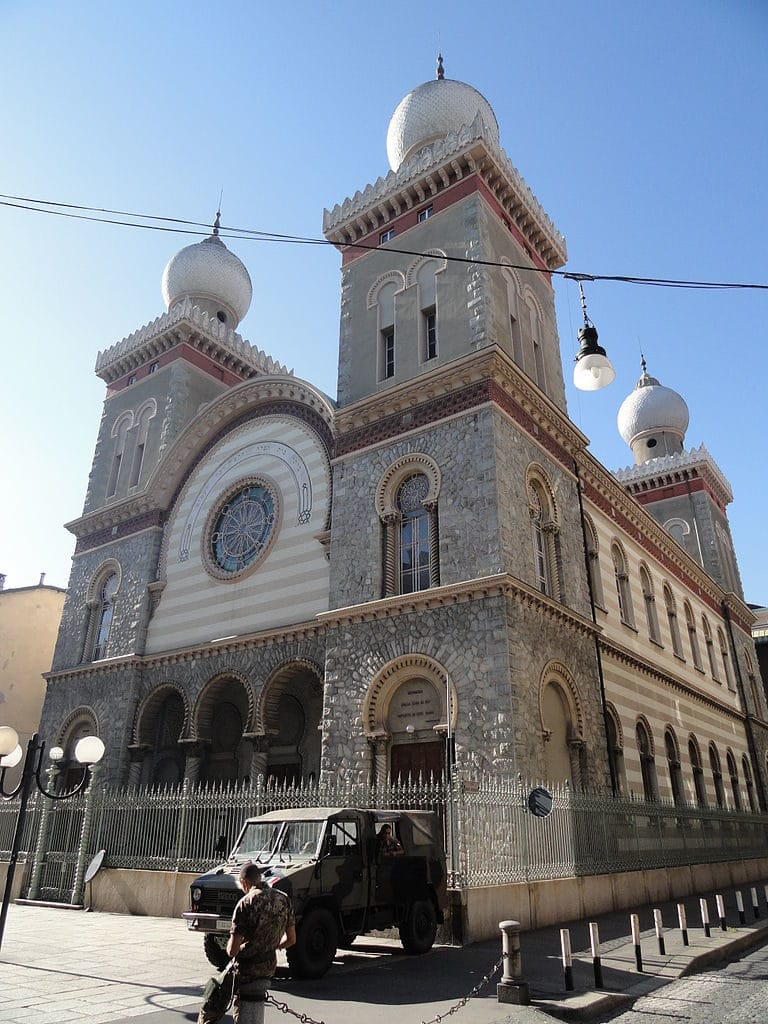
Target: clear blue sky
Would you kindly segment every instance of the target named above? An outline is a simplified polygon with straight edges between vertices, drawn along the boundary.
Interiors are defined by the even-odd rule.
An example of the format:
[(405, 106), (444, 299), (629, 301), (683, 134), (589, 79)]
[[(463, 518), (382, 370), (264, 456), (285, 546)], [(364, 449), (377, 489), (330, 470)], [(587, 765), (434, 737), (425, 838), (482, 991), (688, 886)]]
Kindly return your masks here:
[[(319, 237), (323, 211), (387, 172), (385, 137), (390, 114), (405, 93), (432, 75), (439, 36), (449, 76), (471, 83), (486, 96), (497, 114), (503, 147), (569, 243), (569, 269), (584, 272), (766, 283), (768, 144), (768, 4), (763, 0), (726, 0), (430, 3), (301, 2), (55, 2), (0, 0), (0, 96), (0, 192), (200, 220), (212, 219), (222, 187), (225, 224)], [(164, 311), (159, 283), (165, 262), (190, 239), (178, 235), (87, 223), (0, 207), (0, 333), (3, 357), (0, 568), (11, 587), (34, 584), (43, 570), (49, 583), (66, 586), (74, 541), (61, 524), (81, 514), (105, 386), (92, 373), (96, 354)], [(705, 443), (734, 488), (730, 516), (748, 601), (768, 603), (764, 440), (768, 434), (765, 340), (768, 292), (684, 292), (606, 283), (587, 285), (588, 310), (617, 369), (617, 382), (599, 394), (568, 393), (570, 416), (591, 439), (593, 452), (611, 469), (629, 465), (632, 456), (615, 429), (618, 406), (637, 380), (641, 345), (651, 373), (684, 395), (692, 412), (686, 446)], [(255, 299), (240, 332), (297, 373), (335, 395), (340, 259), (334, 248), (229, 242), (251, 271)], [(580, 319), (575, 284), (556, 284), (560, 337), (568, 378)]]

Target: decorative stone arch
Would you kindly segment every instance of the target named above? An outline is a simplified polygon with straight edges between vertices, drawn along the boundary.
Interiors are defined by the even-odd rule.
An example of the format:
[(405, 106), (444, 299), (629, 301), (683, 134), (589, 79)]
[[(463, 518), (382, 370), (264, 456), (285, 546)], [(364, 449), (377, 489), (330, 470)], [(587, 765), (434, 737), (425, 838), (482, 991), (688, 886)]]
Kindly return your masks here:
[(87, 705), (81, 705), (67, 716), (59, 731), (57, 745), (64, 750), (64, 757), (57, 762), (56, 785), (60, 792), (66, 792), (81, 782), (83, 775), (82, 767), (75, 759), (74, 750), (79, 740), (90, 735), (99, 736), (98, 718), (93, 708)]
[(691, 531), (690, 524), (684, 519), (677, 517), (673, 517), (663, 522), (663, 528), (674, 537), (675, 535), (673, 531), (675, 529), (679, 529), (682, 537), (687, 536)]
[(545, 594), (558, 600), (562, 599), (562, 587), (559, 536), (560, 525), (559, 512), (553, 489), (548, 476), (544, 469), (537, 463), (531, 463), (526, 472), (526, 495), (531, 526), (532, 562), (534, 585)]
[(120, 433), (125, 433), (133, 427), (135, 421), (133, 411), (129, 409), (121, 412), (114, 420), (110, 433), (111, 438), (117, 438)]
[[(383, 525), (384, 537), (384, 596), (437, 586), (440, 581), (438, 518), (438, 502), (441, 486), (441, 474), (437, 463), (425, 453), (417, 452), (403, 456), (391, 464), (378, 481), (375, 494), (375, 509)], [(428, 571), (412, 572), (407, 571), (418, 561), (411, 550), (408, 563), (403, 561), (403, 551), (409, 551), (406, 537), (404, 542), (403, 533), (407, 525), (417, 520), (424, 532), (419, 542), (419, 552), (422, 557), (428, 551)], [(398, 501), (400, 490), (411, 477), (424, 477), (426, 486), (421, 479), (413, 483), (424, 493), (411, 494), (412, 502), (404, 509)], [(417, 526), (408, 526), (415, 532)]]
[(232, 670), (218, 673), (206, 683), (197, 697), (190, 722), (186, 777), (193, 782), (200, 780), (239, 782), (250, 778), (252, 751), (249, 741), (252, 737), (255, 705), (254, 691), (249, 679), (241, 673)]
[[(393, 764), (393, 751), (404, 752), (410, 747), (412, 752), (423, 754), (428, 750), (438, 757), (441, 771), (445, 749), (444, 742), (448, 732), (448, 714), (450, 714), (451, 732), (455, 731), (458, 713), (458, 695), (444, 666), (427, 654), (413, 653), (396, 658), (380, 669), (371, 682), (362, 702), (363, 732), (369, 742), (371, 758), (370, 768), (373, 781), (384, 779)], [(400, 731), (392, 729), (391, 712), (396, 706), (396, 698), (404, 686), (419, 682), (426, 685), (426, 705), (421, 704), (412, 721), (403, 731), (408, 743), (400, 743)]]
[(536, 312), (542, 327), (545, 321), (545, 316), (543, 308), (539, 299), (529, 284), (523, 286), (521, 295), (523, 302), (527, 305), (533, 306)]
[(585, 751), (582, 703), (573, 677), (569, 669), (560, 662), (551, 661), (544, 668), (540, 676), (538, 693), (541, 734), (544, 741), (544, 761), (549, 783), (568, 781), (577, 787), (581, 787), (585, 776), (584, 755)]
[(647, 735), (649, 744), (649, 751), (651, 756), (655, 758), (656, 754), (654, 736), (649, 722), (646, 716), (641, 714), (637, 718), (635, 725), (637, 731), (637, 726), (642, 726), (642, 727)]
[(439, 264), (435, 273), (441, 273), (445, 271), (447, 267), (447, 254), (441, 249), (435, 248), (426, 251), (413, 260), (406, 270), (405, 279), (405, 287), (408, 288), (413, 286), (417, 281), (419, 271), (423, 265), (429, 262), (436, 262)]
[(154, 397), (150, 397), (136, 410), (134, 422), (138, 425), (144, 417), (151, 419), (157, 414), (157, 403)]
[(509, 262), (508, 258), (503, 257), (501, 261), (502, 271), (505, 279), (509, 281), (514, 288), (518, 298), (522, 298), (523, 294), (523, 287), (520, 276), (517, 269)]
[(366, 302), (368, 310), (377, 307), (379, 294), (382, 288), (389, 283), (394, 283), (398, 286), (396, 292), (404, 291), (406, 284), (405, 277), (401, 271), (395, 270), (391, 270), (380, 276), (371, 286), (367, 294)]
[(320, 665), (308, 658), (288, 658), (272, 670), (260, 691), (255, 711), (251, 779), (260, 776), (291, 784), (306, 783), (318, 777), (320, 771), (324, 673)]
[(423, 504), (437, 503), (441, 488), (441, 472), (436, 462), (424, 452), (414, 452), (401, 457), (391, 464), (380, 478), (376, 486), (375, 501), (376, 514), (385, 522), (388, 515), (397, 515), (396, 498), (399, 487), (409, 477), (416, 474), (425, 474), (429, 484), (429, 489)]
[[(175, 682), (165, 682), (158, 685), (146, 694), (136, 710), (132, 732), (133, 741), (128, 747), (130, 758), (128, 782), (132, 786), (137, 786), (141, 783), (173, 785), (181, 782), (185, 772), (185, 754), (184, 749), (190, 724), (190, 709), (187, 693)], [(171, 698), (176, 698), (181, 710), (181, 719), (176, 730), (166, 732), (169, 724), (167, 704)]]
[[(83, 635), (81, 662), (86, 663), (104, 656), (105, 651), (97, 650), (97, 640), (99, 648), (106, 647), (114, 615), (114, 605), (120, 591), (122, 580), (122, 566), (115, 558), (109, 558), (100, 564), (90, 578), (86, 592), (86, 614)], [(103, 592), (106, 584), (114, 576), (116, 580), (106, 603)]]
[[(639, 715), (636, 721), (635, 728), (635, 734), (637, 746), (637, 753), (640, 767), (644, 799), (649, 801), (658, 800), (658, 781), (655, 760), (655, 746), (653, 733), (647, 718), (643, 715)], [(647, 742), (648, 750), (644, 752), (638, 738), (642, 732)]]
[(608, 734), (608, 749), (613, 767), (613, 777), (618, 794), (626, 793), (626, 777), (624, 757), (624, 736), (622, 722), (615, 705), (610, 702), (606, 702), (606, 710)]

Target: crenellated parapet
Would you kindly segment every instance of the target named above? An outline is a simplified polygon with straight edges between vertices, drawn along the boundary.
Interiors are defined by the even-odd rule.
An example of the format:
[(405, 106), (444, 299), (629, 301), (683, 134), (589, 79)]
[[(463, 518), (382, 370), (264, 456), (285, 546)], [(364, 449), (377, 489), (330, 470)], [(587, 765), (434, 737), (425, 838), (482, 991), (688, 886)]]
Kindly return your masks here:
[(109, 384), (181, 343), (186, 343), (241, 376), (248, 378), (260, 375), (291, 375), (293, 371), (287, 368), (216, 319), (207, 315), (187, 297), (172, 309), (98, 354), (95, 367), (96, 374)]
[(421, 149), (398, 168), (323, 213), (323, 232), (329, 240), (341, 246), (350, 244), (382, 228), (406, 211), (473, 174), (479, 175), (514, 225), (542, 257), (550, 270), (562, 266), (567, 260), (566, 243), (532, 191), (502, 149), (490, 138), (479, 112), (472, 123)]

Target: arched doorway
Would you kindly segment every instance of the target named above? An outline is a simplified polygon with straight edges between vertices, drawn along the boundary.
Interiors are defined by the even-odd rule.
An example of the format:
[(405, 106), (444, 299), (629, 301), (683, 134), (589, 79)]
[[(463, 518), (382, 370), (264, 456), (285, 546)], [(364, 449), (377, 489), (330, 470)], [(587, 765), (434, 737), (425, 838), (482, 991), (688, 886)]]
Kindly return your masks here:
[(137, 723), (135, 748), (138, 757), (143, 758), (141, 779), (144, 784), (157, 785), (179, 785), (184, 778), (185, 754), (180, 742), (186, 718), (186, 708), (182, 696), (175, 687), (162, 686), (149, 695), (139, 712)]
[(265, 686), (259, 706), (259, 718), (263, 733), (262, 752), (263, 773), (266, 779), (279, 783), (292, 785), (311, 781), (319, 776), (321, 750), (322, 686), (320, 669), (311, 663), (292, 662), (282, 666), (272, 674)]
[(247, 732), (251, 713), (250, 695), (243, 680), (232, 676), (224, 676), (213, 680), (209, 683), (199, 698), (196, 716), (197, 737), (201, 745), (200, 781), (213, 782), (239, 782), (249, 779), (251, 756), (251, 749), (243, 734)]

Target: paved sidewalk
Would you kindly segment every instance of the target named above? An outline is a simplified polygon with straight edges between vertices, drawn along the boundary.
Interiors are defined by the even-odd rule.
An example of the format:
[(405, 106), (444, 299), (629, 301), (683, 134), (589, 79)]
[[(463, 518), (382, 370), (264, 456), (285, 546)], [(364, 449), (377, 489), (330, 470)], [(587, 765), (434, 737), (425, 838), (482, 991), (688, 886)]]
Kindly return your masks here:
[[(187, 931), (181, 921), (11, 905), (0, 960), (0, 1018), (4, 1024), (69, 1024), (78, 1020), (94, 1024), (185, 1024), (196, 1019), (202, 985), (211, 972), (199, 937)], [(742, 889), (748, 916), (746, 924), (739, 925), (733, 892), (726, 893), (728, 931), (720, 931), (713, 897), (709, 899), (713, 935), (707, 940), (701, 927), (697, 899), (686, 899), (690, 946), (683, 945), (674, 904), (663, 905), (666, 953), (659, 955), (650, 907), (640, 908), (644, 973), (636, 971), (634, 948), (628, 939), (630, 911), (599, 917), (604, 989), (595, 991), (587, 922), (570, 923), (576, 990), (566, 993), (560, 954), (559, 928), (548, 928), (522, 934), (523, 973), (531, 989), (532, 1007), (517, 1007), (497, 1002), (495, 990), (500, 973), (451, 1018), (457, 1024), (546, 1024), (546, 1013), (567, 1019), (604, 1020), (618, 1008), (674, 979), (738, 955), (742, 949), (768, 941), (768, 909), (760, 886), (760, 919), (754, 920), (748, 885)], [(272, 995), (299, 1014), (331, 1024), (391, 1024), (393, 1011), (402, 1024), (416, 1024), (444, 1016), (484, 978), (501, 956), (501, 940), (464, 947), (437, 947), (425, 957), (406, 957), (396, 941), (364, 937), (340, 955), (327, 977), (316, 982), (296, 982), (279, 969)], [(268, 1023), (293, 1020), (271, 1006), (265, 1015)]]

